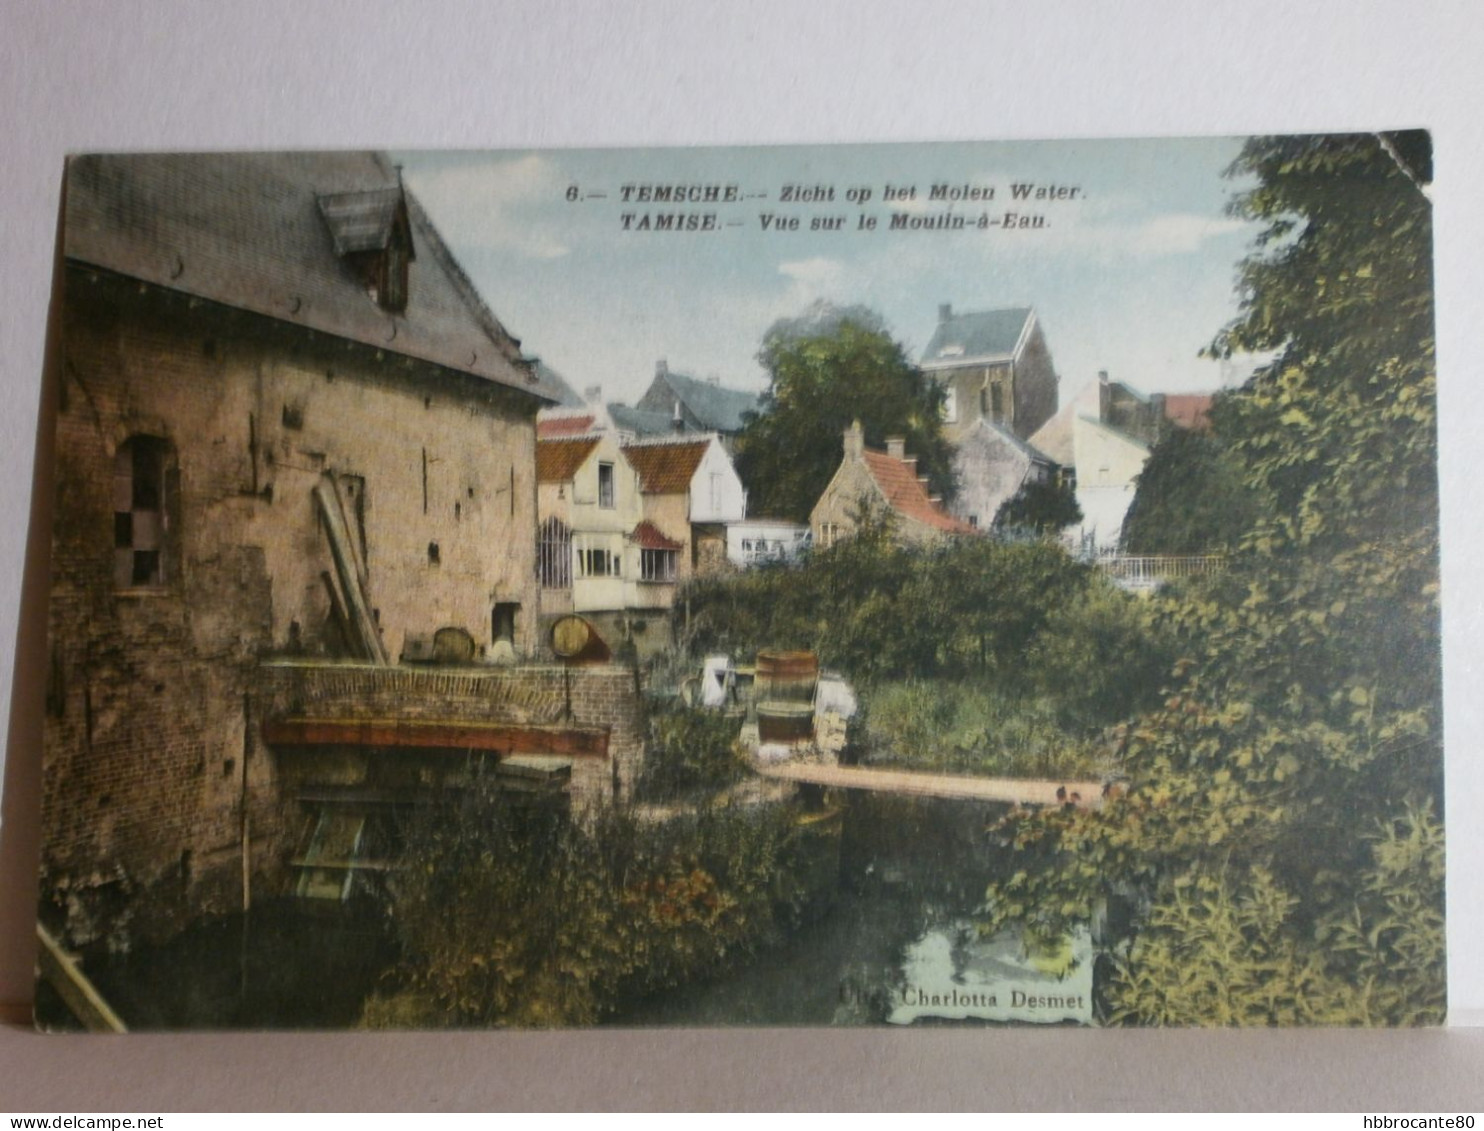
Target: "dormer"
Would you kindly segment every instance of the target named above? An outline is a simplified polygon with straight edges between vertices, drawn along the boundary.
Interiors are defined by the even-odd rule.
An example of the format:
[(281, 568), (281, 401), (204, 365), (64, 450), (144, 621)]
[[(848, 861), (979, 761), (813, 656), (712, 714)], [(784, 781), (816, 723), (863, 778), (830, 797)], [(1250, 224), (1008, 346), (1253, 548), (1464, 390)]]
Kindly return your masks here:
[(406, 198), (399, 179), (399, 184), (375, 189), (318, 195), (317, 199), (320, 211), (330, 232), (336, 253), (357, 275), (373, 301), (387, 313), (401, 313), (407, 308), (409, 264), (415, 257)]

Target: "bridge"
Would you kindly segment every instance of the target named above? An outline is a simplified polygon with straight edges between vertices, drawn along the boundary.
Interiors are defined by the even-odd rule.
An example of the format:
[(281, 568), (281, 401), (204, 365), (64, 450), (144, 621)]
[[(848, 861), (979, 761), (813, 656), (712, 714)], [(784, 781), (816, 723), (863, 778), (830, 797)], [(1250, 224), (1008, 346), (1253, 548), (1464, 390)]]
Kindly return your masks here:
[(1098, 781), (993, 778), (803, 762), (780, 762), (756, 766), (756, 772), (762, 777), (799, 784), (841, 789), (852, 789), (919, 797), (997, 802), (1030, 806), (1053, 806), (1064, 803), (1057, 790), (1065, 789), (1065, 796), (1082, 808), (1098, 808), (1102, 798), (1102, 783)]

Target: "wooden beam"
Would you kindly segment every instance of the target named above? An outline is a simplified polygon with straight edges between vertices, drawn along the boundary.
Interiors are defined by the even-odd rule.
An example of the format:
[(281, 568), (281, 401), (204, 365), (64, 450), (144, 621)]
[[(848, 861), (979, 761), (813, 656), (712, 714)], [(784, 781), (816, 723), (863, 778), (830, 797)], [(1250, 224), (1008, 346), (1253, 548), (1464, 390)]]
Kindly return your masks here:
[(772, 779), (835, 788), (856, 789), (912, 796), (1003, 802), (1024, 805), (1053, 806), (1066, 803), (1057, 796), (1058, 789), (1064, 789), (1066, 798), (1078, 795), (1073, 803), (1082, 808), (1095, 808), (1101, 805), (1102, 787), (1101, 782), (1089, 781), (990, 778), (849, 766), (784, 762), (755, 768), (761, 776)]
[(127, 1033), (126, 1026), (82, 971), (76, 960), (63, 949), (59, 942), (39, 921), (35, 930), (40, 944), (38, 959), (42, 977), (56, 990), (71, 1011), (90, 1032)]

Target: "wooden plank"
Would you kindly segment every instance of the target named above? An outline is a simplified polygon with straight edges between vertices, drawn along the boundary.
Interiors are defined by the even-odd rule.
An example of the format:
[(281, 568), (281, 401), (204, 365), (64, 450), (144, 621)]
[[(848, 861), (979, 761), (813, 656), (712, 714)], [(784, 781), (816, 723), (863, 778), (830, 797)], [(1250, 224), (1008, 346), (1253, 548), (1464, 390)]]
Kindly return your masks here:
[(785, 762), (757, 767), (758, 774), (770, 779), (842, 789), (857, 789), (911, 796), (1003, 802), (1024, 805), (1053, 806), (1063, 803), (1057, 796), (1058, 788), (1065, 789), (1067, 798), (1076, 793), (1081, 807), (1094, 808), (1101, 804), (1102, 783), (1093, 781), (991, 778), (850, 766)]
[(572, 728), (529, 726), (485, 722), (394, 719), (325, 719), (294, 717), (263, 722), (263, 737), (269, 744), (302, 746), (335, 745), (430, 748), (576, 756), (607, 757), (610, 732), (605, 728)]
[(42, 976), (59, 994), (72, 1012), (90, 1032), (127, 1033), (126, 1026), (82, 971), (76, 960), (63, 949), (60, 944), (42, 924), (37, 922), (36, 932), (40, 945), (38, 956)]

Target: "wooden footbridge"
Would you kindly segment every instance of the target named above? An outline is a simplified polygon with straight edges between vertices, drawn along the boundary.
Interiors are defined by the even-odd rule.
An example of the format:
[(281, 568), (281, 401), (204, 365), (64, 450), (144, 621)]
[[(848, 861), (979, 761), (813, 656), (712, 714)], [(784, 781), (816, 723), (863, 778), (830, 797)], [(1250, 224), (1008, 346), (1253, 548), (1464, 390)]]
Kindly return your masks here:
[(827, 788), (864, 790), (907, 796), (998, 802), (1028, 806), (1052, 806), (1069, 803), (1084, 808), (1095, 808), (1101, 805), (1103, 783), (1096, 781), (1048, 780), (993, 778), (827, 764), (789, 761), (756, 766), (756, 772), (765, 778)]

